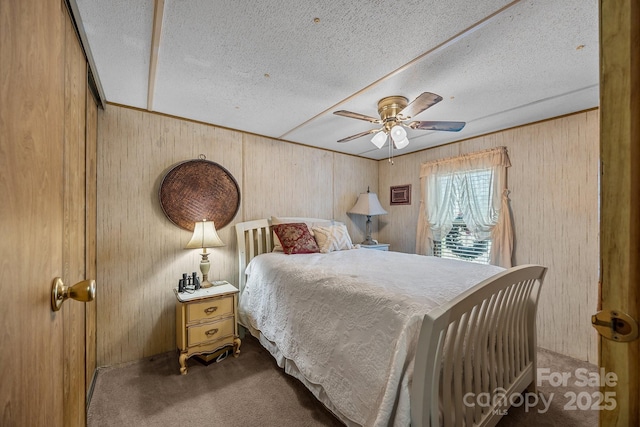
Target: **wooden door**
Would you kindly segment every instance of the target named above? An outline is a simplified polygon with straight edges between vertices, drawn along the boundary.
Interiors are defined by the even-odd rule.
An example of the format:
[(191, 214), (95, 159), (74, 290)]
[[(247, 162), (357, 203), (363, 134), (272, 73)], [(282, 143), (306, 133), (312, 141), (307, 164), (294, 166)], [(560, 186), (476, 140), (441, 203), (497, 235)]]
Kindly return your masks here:
[[(95, 355), (87, 357), (96, 348), (85, 343), (95, 337), (95, 320), (85, 323), (85, 304), (67, 301), (59, 312), (52, 312), (50, 299), (52, 280), (59, 275), (68, 286), (95, 273), (95, 183), (95, 134), (96, 110), (87, 108), (87, 77), (86, 62), (64, 2), (57, 0), (2, 0), (0, 5), (0, 290), (3, 300), (0, 320), (2, 327), (2, 345), (0, 352), (0, 426), (85, 426), (86, 373), (95, 369)], [(87, 196), (92, 192), (92, 212), (86, 210)], [(87, 127), (87, 117), (94, 122)], [(87, 134), (92, 142), (86, 146)]]
[[(637, 321), (640, 317), (640, 5), (637, 0), (600, 0), (600, 35), (601, 75), (600, 79), (601, 145), (602, 174), (601, 179), (601, 280), (602, 284), (601, 305), (603, 310), (617, 310), (627, 313)], [(602, 391), (615, 393), (616, 409), (600, 411), (600, 422), (601, 426), (640, 426), (640, 340), (624, 343), (601, 338), (599, 364), (607, 372), (616, 373), (618, 381), (616, 385), (606, 384)]]
[(62, 316), (52, 313), (50, 299), (52, 279), (63, 274), (63, 196), (64, 66), (64, 10), (60, 1), (4, 0), (0, 2), (0, 228), (0, 287), (3, 303), (0, 312), (1, 338), (0, 357), (0, 426), (63, 426), (63, 329)]
[[(87, 86), (86, 115), (86, 161), (85, 165), (86, 183), (86, 270), (86, 278), (97, 278), (97, 245), (96, 241), (97, 235), (97, 124), (98, 106), (91, 90)], [(96, 357), (97, 352), (96, 345), (96, 338), (97, 326), (96, 322), (97, 312), (97, 300), (93, 303), (85, 305), (85, 335), (86, 395), (89, 400), (91, 393), (91, 388), (95, 375), (97, 366)], [(95, 300), (99, 298), (98, 292)]]
[[(63, 173), (63, 210), (64, 214), (63, 245), (63, 279), (68, 286), (92, 277), (87, 276), (86, 259), (87, 248), (86, 223), (87, 216), (86, 139), (87, 64), (73, 25), (70, 19), (65, 19), (65, 99)], [(63, 332), (64, 356), (63, 360), (64, 396), (64, 425), (83, 427), (86, 423), (86, 364), (85, 345), (86, 339), (85, 316), (86, 307), (83, 302), (67, 301), (58, 313), (63, 317)]]

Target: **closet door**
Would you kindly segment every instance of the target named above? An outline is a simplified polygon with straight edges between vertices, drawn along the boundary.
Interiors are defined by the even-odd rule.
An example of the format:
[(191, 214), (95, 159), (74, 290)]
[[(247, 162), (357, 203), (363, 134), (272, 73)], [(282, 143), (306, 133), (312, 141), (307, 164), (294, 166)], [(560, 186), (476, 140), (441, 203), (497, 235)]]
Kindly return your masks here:
[[(86, 277), (97, 278), (97, 248), (96, 244), (97, 238), (97, 125), (98, 105), (89, 87), (87, 87), (86, 110), (86, 161), (85, 165), (86, 183), (86, 254)], [(95, 302), (85, 305), (85, 342), (86, 386), (85, 390), (88, 399), (90, 397), (92, 382), (94, 378), (97, 366), (96, 359), (96, 334), (97, 328), (96, 323), (98, 292)]]
[[(87, 239), (87, 184), (86, 167), (87, 149), (86, 138), (87, 66), (83, 51), (70, 18), (66, 14), (65, 23), (65, 100), (63, 168), (63, 219), (63, 280), (69, 286), (87, 279), (96, 279), (89, 276), (86, 265)], [(64, 350), (64, 426), (84, 426), (86, 422), (86, 359), (85, 355), (86, 333), (86, 306), (95, 302), (84, 303), (68, 299), (57, 314), (63, 316)]]
[[(95, 370), (95, 345), (87, 345), (95, 336), (95, 318), (83, 303), (67, 300), (56, 313), (51, 308), (51, 289), (54, 278), (60, 277), (67, 286), (95, 276), (95, 150), (97, 114), (95, 103), (87, 114), (87, 71), (85, 58), (64, 2), (57, 0), (2, 0), (0, 4), (0, 181), (0, 292), (3, 302), (0, 318), (2, 330), (0, 353), (0, 426), (86, 426), (87, 375)], [(91, 200), (92, 211), (87, 209), (87, 200)], [(87, 146), (87, 134), (92, 140)]]

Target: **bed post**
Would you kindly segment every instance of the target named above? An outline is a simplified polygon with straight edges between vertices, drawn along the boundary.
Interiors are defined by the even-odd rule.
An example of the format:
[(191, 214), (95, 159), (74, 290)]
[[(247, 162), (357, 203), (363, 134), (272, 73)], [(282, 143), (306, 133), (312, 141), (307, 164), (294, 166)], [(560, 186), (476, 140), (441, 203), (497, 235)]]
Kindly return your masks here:
[(273, 239), (270, 227), (270, 221), (267, 219), (261, 219), (235, 224), (236, 232), (238, 256), (238, 290), (241, 297), (246, 281), (245, 269), (252, 258), (262, 253), (269, 252), (273, 249)]
[(529, 334), (529, 348), (531, 349), (532, 371), (533, 378), (531, 385), (527, 386), (527, 390), (533, 393), (537, 393), (537, 309), (542, 282), (543, 282), (547, 271), (546, 267), (540, 275), (539, 279), (534, 282), (532, 291), (529, 300), (528, 326), (530, 327)]
[(448, 324), (449, 316), (438, 307), (429, 314), (424, 316), (420, 332), (415, 355), (414, 370), (411, 389), (411, 396), (410, 413), (412, 427), (439, 426), (439, 413), (437, 409), (439, 405), (440, 364), (434, 361), (441, 360), (444, 337), (444, 325)]
[(246, 257), (246, 245), (245, 230), (241, 226), (241, 224), (236, 224), (237, 249), (238, 251), (238, 275), (239, 273), (238, 282), (238, 288), (241, 294), (246, 280), (245, 271), (247, 262)]

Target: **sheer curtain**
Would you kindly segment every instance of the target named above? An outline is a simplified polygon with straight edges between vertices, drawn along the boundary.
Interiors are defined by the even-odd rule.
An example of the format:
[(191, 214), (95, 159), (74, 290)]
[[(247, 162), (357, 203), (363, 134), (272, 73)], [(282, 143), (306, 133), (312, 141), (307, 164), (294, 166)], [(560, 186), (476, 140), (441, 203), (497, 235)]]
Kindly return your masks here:
[(491, 238), (490, 263), (507, 268), (512, 266), (513, 233), (509, 205), (506, 170), (510, 165), (506, 147), (499, 147), (494, 149), (431, 162), (423, 163), (420, 170), (421, 193), (420, 209), (417, 230), (416, 254), (433, 255), (434, 241), (441, 241), (453, 227), (453, 222), (460, 214), (468, 229), (477, 240)]

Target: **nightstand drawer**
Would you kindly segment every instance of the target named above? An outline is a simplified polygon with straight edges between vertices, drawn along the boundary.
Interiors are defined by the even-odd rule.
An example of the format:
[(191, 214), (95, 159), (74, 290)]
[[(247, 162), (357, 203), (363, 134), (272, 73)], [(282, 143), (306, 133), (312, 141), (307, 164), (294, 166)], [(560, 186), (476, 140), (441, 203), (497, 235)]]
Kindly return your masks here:
[(230, 336), (234, 334), (235, 319), (233, 317), (215, 322), (194, 326), (188, 327), (188, 346), (191, 346), (213, 341)]
[(211, 299), (198, 303), (192, 303), (187, 305), (187, 323), (192, 323), (207, 319), (213, 319), (234, 314), (234, 301), (233, 296), (226, 296), (226, 297)]

